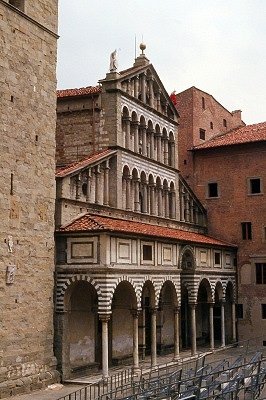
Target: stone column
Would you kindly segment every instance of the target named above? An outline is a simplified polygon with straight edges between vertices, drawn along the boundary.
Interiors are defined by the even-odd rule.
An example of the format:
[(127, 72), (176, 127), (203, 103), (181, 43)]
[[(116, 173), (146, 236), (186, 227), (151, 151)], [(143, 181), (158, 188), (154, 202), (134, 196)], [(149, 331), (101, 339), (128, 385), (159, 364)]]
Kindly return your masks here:
[(169, 193), (168, 189), (166, 189), (164, 190), (165, 204), (165, 218), (169, 218)]
[(221, 347), (225, 347), (225, 323), (224, 306), (224, 301), (222, 301), (221, 304)]
[(185, 220), (186, 222), (190, 222), (190, 216), (189, 201), (189, 195), (187, 192), (185, 195)]
[(157, 189), (158, 187), (158, 216), (162, 216), (162, 186), (158, 186)]
[(150, 186), (150, 214), (153, 215), (155, 214), (155, 186), (156, 185), (152, 184)]
[(196, 307), (196, 303), (190, 303), (191, 319), (191, 354), (192, 356), (196, 355), (197, 351), (196, 344), (196, 311), (195, 313)]
[(132, 177), (128, 176), (126, 178), (126, 209), (129, 210), (131, 209), (131, 192), (130, 188), (131, 190), (130, 184), (131, 186), (131, 178)]
[(142, 131), (142, 155), (147, 156), (147, 138), (146, 125), (144, 125), (141, 127)]
[(232, 302), (232, 330), (232, 338), (233, 342), (236, 342), (236, 315), (235, 302)]
[(131, 121), (130, 117), (126, 116), (128, 117), (123, 117), (123, 119), (125, 126), (125, 148), (129, 149), (130, 147), (130, 119)]
[(145, 103), (146, 103), (146, 75), (144, 72), (141, 76), (141, 101)]
[(154, 105), (154, 99), (153, 84), (153, 77), (150, 77), (148, 82), (149, 86), (149, 91), (150, 101), (150, 105), (153, 109)]
[(102, 375), (103, 379), (109, 378), (108, 377), (109, 373), (108, 368), (108, 321), (110, 318), (110, 316), (108, 315), (100, 315), (99, 317), (101, 321), (102, 325)]
[(104, 190), (103, 203), (105, 205), (109, 205), (109, 171), (110, 169), (109, 164), (109, 160), (107, 160), (105, 165), (104, 172), (104, 185), (103, 192)]
[(170, 142), (170, 152), (171, 152), (170, 156), (170, 160), (171, 162), (170, 164), (173, 168), (175, 165), (175, 144), (174, 142)]
[(139, 77), (137, 76), (135, 76), (134, 81), (134, 97), (137, 98), (138, 98), (139, 92)]
[(165, 140), (164, 147), (164, 162), (167, 166), (169, 164), (168, 159), (168, 140)]
[(156, 329), (157, 331), (156, 322), (156, 318), (157, 310), (155, 309), (151, 309), (151, 367), (153, 367), (157, 365), (157, 338)]
[(147, 189), (147, 183), (145, 182), (143, 182), (143, 213), (147, 213), (147, 199), (148, 201), (147, 196), (148, 198)]
[(138, 317), (139, 313), (138, 310), (132, 310), (133, 322), (133, 372), (137, 372), (139, 369), (139, 359), (138, 340)]
[(146, 312), (144, 305), (143, 304), (142, 313), (142, 360), (146, 359), (145, 358), (146, 344)]
[(133, 125), (134, 145), (134, 152), (139, 153), (139, 130), (138, 132), (139, 123), (136, 121), (135, 120), (132, 124)]
[(161, 107), (160, 96), (161, 92), (159, 91), (156, 96), (156, 107), (158, 112), (161, 112)]
[(154, 132), (152, 129), (150, 132), (150, 158), (153, 159), (154, 159)]
[(179, 347), (179, 321), (180, 307), (176, 307), (174, 311), (174, 360), (178, 360), (180, 358)]
[(99, 183), (100, 167), (98, 166), (96, 166), (94, 170), (95, 178), (95, 204), (99, 204)]
[(161, 144), (161, 135), (158, 135), (157, 138), (157, 161), (161, 162), (162, 161), (161, 156), (162, 147), (161, 146), (162, 142)]
[(176, 217), (176, 199), (174, 190), (173, 190), (169, 193), (171, 193), (170, 200), (171, 198), (171, 213), (170, 218), (175, 219)]
[(81, 176), (79, 173), (76, 177), (76, 199), (79, 199), (80, 198), (81, 190)]
[(140, 181), (141, 180), (137, 179), (134, 182), (134, 211), (135, 211), (139, 212), (140, 210), (139, 192)]
[(209, 303), (209, 323), (210, 341), (210, 350), (214, 350), (214, 327), (213, 314), (213, 310), (214, 304), (213, 303)]
[(91, 170), (90, 168), (87, 172), (87, 184), (86, 197), (86, 201), (89, 202), (90, 202), (91, 198), (90, 200), (91, 186)]

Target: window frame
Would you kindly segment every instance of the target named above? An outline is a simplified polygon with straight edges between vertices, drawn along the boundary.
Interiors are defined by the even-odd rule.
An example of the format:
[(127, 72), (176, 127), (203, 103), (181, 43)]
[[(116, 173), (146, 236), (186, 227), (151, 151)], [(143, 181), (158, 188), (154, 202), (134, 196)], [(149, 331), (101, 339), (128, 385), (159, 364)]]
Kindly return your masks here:
[[(155, 259), (155, 244), (154, 242), (142, 241), (141, 244), (141, 264), (154, 265)], [(150, 259), (144, 259), (144, 246), (150, 246), (151, 248), (152, 254), (152, 258)]]
[[(263, 182), (261, 177), (249, 177), (248, 180), (248, 195), (252, 196), (256, 196), (264, 194), (263, 193)], [(260, 190), (259, 192), (255, 191), (257, 192), (252, 191), (252, 181), (254, 181), (257, 180), (259, 181)]]
[[(207, 198), (210, 199), (215, 199), (220, 197), (219, 187), (218, 182), (214, 181), (211, 181), (207, 183)], [(210, 193), (210, 189), (211, 185), (216, 185), (216, 191), (217, 195), (215, 196), (211, 196)]]
[[(255, 264), (255, 279), (256, 285), (266, 285), (266, 263), (262, 262), (258, 262), (256, 263)], [(259, 276), (259, 280), (258, 278)]]
[(253, 239), (252, 230), (252, 223), (249, 221), (243, 221), (242, 223), (241, 221), (241, 226), (242, 240), (251, 240)]
[(199, 136), (200, 140), (201, 140), (205, 141), (206, 139), (206, 130), (202, 128), (199, 128)]

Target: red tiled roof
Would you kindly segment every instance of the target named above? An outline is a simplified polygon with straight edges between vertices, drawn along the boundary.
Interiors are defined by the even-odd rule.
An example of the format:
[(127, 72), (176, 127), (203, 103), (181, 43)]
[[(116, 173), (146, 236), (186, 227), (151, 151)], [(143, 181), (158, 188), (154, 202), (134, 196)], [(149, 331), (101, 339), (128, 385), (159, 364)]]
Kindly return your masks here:
[(239, 144), (257, 142), (262, 141), (266, 141), (266, 121), (261, 123), (254, 124), (252, 125), (242, 126), (238, 128), (232, 130), (227, 133), (219, 135), (199, 145), (194, 147), (193, 150), (198, 150), (202, 149), (218, 147), (234, 145)]
[(69, 165), (65, 167), (58, 168), (56, 172), (56, 177), (64, 177), (71, 173), (75, 172), (82, 168), (84, 168), (91, 164), (101, 160), (106, 157), (115, 153), (117, 151), (109, 149), (105, 149), (103, 150), (98, 152), (91, 155), (80, 161), (78, 161)]
[(78, 96), (82, 96), (90, 94), (97, 94), (101, 93), (101, 88), (100, 86), (92, 87), (94, 86), (89, 86), (87, 87), (77, 88), (69, 89), (57, 90), (57, 97), (60, 98)]
[(194, 242), (208, 245), (212, 245), (236, 247), (236, 246), (211, 237), (198, 233), (171, 228), (134, 221), (126, 220), (91, 214), (86, 214), (66, 225), (61, 227), (58, 231), (61, 232), (76, 232), (99, 231), (107, 231), (141, 235), (166, 238), (188, 242)]

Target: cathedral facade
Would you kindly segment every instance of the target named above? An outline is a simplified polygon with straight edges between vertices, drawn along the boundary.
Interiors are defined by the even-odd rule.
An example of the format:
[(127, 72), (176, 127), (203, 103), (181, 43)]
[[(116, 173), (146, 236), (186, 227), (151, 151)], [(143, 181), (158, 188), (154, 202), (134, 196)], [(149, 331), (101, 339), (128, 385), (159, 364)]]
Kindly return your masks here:
[(196, 354), (198, 344), (203, 343), (212, 349), (236, 340), (235, 313), (236, 289), (236, 246), (207, 235), (207, 222), (205, 209), (180, 174), (178, 168), (178, 114), (153, 66), (146, 57), (142, 46), (142, 52), (131, 68), (118, 72), (115, 65), (98, 86), (58, 91), (56, 151), (57, 164), (56, 237), (56, 356), (64, 379), (92, 370), (101, 369), (104, 377), (108, 376), (108, 367), (131, 360), (134, 370), (138, 370), (140, 360), (151, 354), (151, 365), (157, 365), (157, 355), (173, 352), (174, 359), (179, 359), (180, 349), (190, 348), (192, 354)]

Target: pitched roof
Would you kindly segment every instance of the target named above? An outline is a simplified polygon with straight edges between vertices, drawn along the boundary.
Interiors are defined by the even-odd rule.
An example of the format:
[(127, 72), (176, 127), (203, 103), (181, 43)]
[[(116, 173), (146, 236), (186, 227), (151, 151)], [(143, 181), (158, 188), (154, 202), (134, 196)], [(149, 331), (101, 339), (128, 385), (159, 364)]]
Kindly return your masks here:
[(192, 150), (199, 150), (203, 149), (234, 145), (255, 142), (266, 141), (266, 122), (259, 123), (245, 126), (238, 127), (224, 134), (220, 134), (207, 141), (206, 142), (192, 148)]
[(184, 230), (171, 228), (139, 222), (91, 214), (85, 214), (68, 224), (61, 227), (57, 232), (82, 232), (101, 231), (120, 232), (122, 233), (142, 235), (154, 237), (159, 237), (188, 242), (194, 242), (209, 245), (214, 245), (226, 247), (236, 247), (236, 246), (211, 237), (206, 235)]
[(101, 93), (101, 87), (99, 86), (94, 86), (96, 87), (90, 86), (86, 87), (69, 89), (57, 90), (57, 98), (61, 98), (77, 96), (82, 96), (90, 94), (97, 94)]
[(103, 150), (98, 152), (91, 155), (80, 161), (70, 164), (65, 167), (61, 167), (57, 169), (56, 173), (56, 177), (64, 177), (79, 170), (99, 161), (113, 154), (117, 151), (109, 149), (105, 149)]

